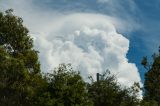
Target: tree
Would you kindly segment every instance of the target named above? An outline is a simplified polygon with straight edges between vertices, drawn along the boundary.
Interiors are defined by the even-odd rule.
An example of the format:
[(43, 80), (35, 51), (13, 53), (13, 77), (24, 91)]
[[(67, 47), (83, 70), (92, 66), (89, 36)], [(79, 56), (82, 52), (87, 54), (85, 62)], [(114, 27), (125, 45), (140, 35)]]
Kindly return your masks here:
[(137, 90), (137, 85), (139, 84), (135, 83), (135, 85), (133, 87), (129, 88), (124, 88), (124, 89), (120, 86), (116, 80), (115, 76), (110, 74), (110, 72), (108, 71), (101, 76), (104, 77), (100, 80), (98, 81), (94, 81), (91, 77), (91, 82), (92, 83), (88, 84), (88, 90), (90, 97), (93, 101), (94, 102), (94, 106), (137, 106), (137, 105), (139, 102), (138, 98), (137, 100), (137, 95), (136, 95), (139, 89), (139, 86)]
[(142, 61), (142, 65), (146, 68), (144, 69), (147, 69), (147, 72), (145, 74), (144, 91), (144, 100), (147, 101), (152, 101), (150, 100), (158, 102), (158, 105), (160, 105), (160, 50), (159, 53), (155, 54), (152, 56), (153, 60), (153, 62), (149, 63), (147, 59), (147, 57), (144, 57)]
[(59, 67), (54, 70), (53, 74), (49, 74), (45, 77), (48, 78), (49, 86), (49, 90), (52, 95), (52, 98), (54, 102), (54, 106), (92, 106), (92, 103), (88, 97), (86, 86), (86, 84), (83, 80), (78, 71), (74, 71), (71, 66), (70, 64), (66, 65), (64, 64), (60, 64)]
[(46, 83), (42, 77), (40, 73), (40, 64), (38, 60), (38, 56), (37, 52), (33, 48), (33, 42), (32, 38), (28, 35), (28, 30), (27, 28), (23, 26), (23, 21), (22, 19), (18, 17), (13, 15), (12, 11), (14, 10), (10, 9), (4, 13), (0, 12), (0, 62), (1, 60), (0, 67), (0, 105), (3, 106), (28, 106), (32, 104), (36, 101), (35, 98), (34, 98), (43, 87), (46, 86)]
[(156, 101), (152, 100), (149, 100), (145, 101), (147, 100), (142, 100), (140, 104), (140, 106), (158, 106), (158, 103)]
[(38, 61), (38, 59), (37, 50), (36, 52), (33, 48), (33, 42), (32, 38), (28, 35), (29, 32), (27, 28), (23, 26), (23, 22), (22, 18), (15, 16), (12, 14), (13, 10), (11, 9), (8, 10), (4, 13), (0, 12), (0, 46), (4, 47), (4, 48), (7, 52), (9, 54), (13, 57), (19, 59), (23, 60), (25, 67), (31, 72), (37, 73), (40, 72), (40, 65)]

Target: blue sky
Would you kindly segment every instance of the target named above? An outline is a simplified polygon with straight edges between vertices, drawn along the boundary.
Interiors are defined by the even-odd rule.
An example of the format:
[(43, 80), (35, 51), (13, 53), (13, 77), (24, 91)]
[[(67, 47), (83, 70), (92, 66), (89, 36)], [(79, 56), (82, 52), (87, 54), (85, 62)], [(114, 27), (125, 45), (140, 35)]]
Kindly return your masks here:
[[(103, 70), (107, 68), (111, 70), (117, 70), (112, 72), (118, 75), (120, 82), (124, 83), (129, 84), (134, 81), (140, 81), (138, 74), (140, 74), (141, 80), (143, 83), (144, 79), (144, 70), (140, 63), (143, 56), (147, 56), (149, 57), (158, 50), (160, 36), (159, 35), (160, 17), (159, 13), (160, 9), (160, 0), (93, 0), (29, 0), (27, 1), (23, 0), (19, 0), (19, 3), (15, 0), (1, 0), (0, 6), (2, 10), (12, 8), (15, 10), (15, 14), (23, 18), (26, 26), (28, 27), (33, 38), (35, 38), (35, 44), (36, 48), (40, 51), (40, 59), (42, 66), (42, 70), (49, 70), (54, 67), (58, 64), (63, 62), (66, 63), (72, 62), (74, 67), (78, 67), (78, 70), (87, 70), (82, 72), (83, 75), (88, 75), (89, 74), (93, 75), (97, 72), (103, 72), (101, 71), (97, 71), (93, 72), (90, 70)], [(118, 66), (120, 65), (124, 65), (124, 67)], [(133, 75), (133, 78), (128, 78)], [(133, 80), (135, 77), (138, 80)], [(123, 68), (126, 71), (122, 71)], [(127, 80), (131, 80), (129, 83)], [(109, 49), (106, 47), (110, 47)], [(119, 74), (120, 73), (124, 75)]]
[(132, 34), (131, 32), (132, 38), (130, 39), (131, 43), (131, 47), (130, 50), (128, 54), (128, 58), (131, 59), (129, 60), (136, 63), (138, 67), (141, 74), (141, 77), (144, 82), (144, 72), (146, 72), (146, 70), (144, 70), (140, 63), (143, 56), (146, 56), (150, 58), (152, 54), (158, 51), (159, 42), (160, 36), (159, 37), (159, 32), (160, 26), (159, 28), (160, 23), (160, 19), (159, 21), (160, 15), (159, 16), (160, 6), (160, 1), (156, 0), (150, 1), (139, 0), (135, 0), (135, 2), (139, 10), (138, 15), (133, 17), (136, 17), (140, 24), (141, 24), (142, 28), (132, 32)]

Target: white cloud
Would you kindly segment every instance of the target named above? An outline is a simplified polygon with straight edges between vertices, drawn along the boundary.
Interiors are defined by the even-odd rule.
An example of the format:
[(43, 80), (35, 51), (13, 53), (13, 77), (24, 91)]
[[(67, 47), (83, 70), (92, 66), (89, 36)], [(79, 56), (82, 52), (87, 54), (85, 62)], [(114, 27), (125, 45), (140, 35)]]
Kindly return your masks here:
[(49, 26), (45, 26), (50, 29), (46, 35), (42, 33), (42, 35), (34, 35), (34, 37), (36, 37), (35, 43), (36, 41), (36, 46), (40, 51), (40, 55), (42, 63), (43, 62), (42, 66), (45, 67), (44, 69), (50, 70), (57, 66), (61, 63), (72, 63), (74, 67), (79, 67), (82, 73), (85, 77), (89, 75), (94, 75), (98, 72), (102, 72), (107, 69), (111, 70), (114, 74), (117, 74), (117, 76), (121, 83), (129, 85), (133, 84), (134, 81), (139, 82), (140, 82), (140, 79), (138, 71), (136, 66), (132, 63), (128, 63), (128, 59), (126, 57), (129, 47), (129, 40), (127, 39), (122, 35), (117, 33), (114, 24), (113, 26), (113, 21), (110, 17), (102, 15), (91, 14), (87, 14), (79, 13), (80, 14), (76, 14), (66, 15), (59, 19), (52, 21)]
[[(102, 10), (103, 12), (103, 10), (107, 12), (107, 14), (109, 14), (111, 16), (116, 17), (120, 19), (122, 20), (120, 21), (124, 21), (123, 24), (125, 23), (127, 25), (126, 27), (122, 26), (124, 27), (119, 27), (120, 32), (129, 33), (133, 31), (134, 30), (141, 29), (141, 25), (137, 22), (137, 17), (135, 17), (135, 14), (140, 13), (140, 11), (134, 0), (97, 0), (97, 3), (103, 7)], [(126, 29), (123, 29), (124, 28)]]
[[(117, 75), (118, 80), (122, 85), (131, 86), (134, 82), (138, 82), (141, 84), (140, 78), (137, 67), (134, 63), (129, 63), (126, 56), (128, 52), (129, 46), (129, 40), (120, 34), (115, 31), (119, 28), (123, 28), (123, 31), (127, 25), (124, 21), (121, 22), (116, 18), (105, 15), (84, 13), (61, 14), (55, 11), (51, 12), (40, 10), (36, 10), (34, 6), (29, 2), (23, 1), (21, 5), (21, 7), (17, 7), (16, 3), (11, 3), (12, 8), (15, 9), (16, 13), (23, 17), (26, 25), (30, 28), (31, 34), (35, 40), (35, 46), (40, 52), (40, 59), (43, 71), (49, 71), (57, 66), (61, 63), (72, 63), (73, 67), (79, 69), (81, 73), (85, 79), (90, 75), (94, 75), (95, 76), (97, 72), (101, 73), (107, 69), (108, 69), (113, 73)], [(20, 9), (23, 7), (25, 9)]]

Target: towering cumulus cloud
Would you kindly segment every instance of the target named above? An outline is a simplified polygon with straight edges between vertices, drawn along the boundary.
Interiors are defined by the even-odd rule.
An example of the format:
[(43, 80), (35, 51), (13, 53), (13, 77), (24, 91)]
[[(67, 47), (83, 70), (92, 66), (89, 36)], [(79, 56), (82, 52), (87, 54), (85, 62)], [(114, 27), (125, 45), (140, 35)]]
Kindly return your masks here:
[(140, 77), (136, 66), (132, 63), (128, 63), (128, 59), (126, 57), (129, 47), (129, 40), (122, 35), (117, 33), (114, 24), (115, 20), (110, 17), (102, 15), (89, 14), (85, 14), (79, 13), (81, 14), (74, 14), (62, 16), (62, 18), (55, 20), (49, 25), (49, 29), (47, 34), (34, 34), (36, 46), (40, 52), (40, 56), (43, 69), (48, 70), (55, 68), (58, 64), (63, 63), (71, 63), (74, 67), (79, 69), (84, 77), (85, 79), (89, 75), (96, 75), (97, 72), (101, 73), (107, 69), (108, 69), (118, 77), (118, 80), (121, 84), (129, 86), (136, 82), (140, 82)]

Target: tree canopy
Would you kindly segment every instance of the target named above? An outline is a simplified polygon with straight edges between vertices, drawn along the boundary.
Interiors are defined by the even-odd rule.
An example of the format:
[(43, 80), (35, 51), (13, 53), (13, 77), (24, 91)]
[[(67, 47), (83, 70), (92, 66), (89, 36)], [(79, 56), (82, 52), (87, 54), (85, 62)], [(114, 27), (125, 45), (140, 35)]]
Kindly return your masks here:
[(159, 53), (156, 54), (156, 53), (152, 56), (153, 62), (148, 62), (147, 57), (144, 57), (142, 61), (142, 65), (147, 69), (147, 72), (145, 74), (144, 91), (144, 100), (148, 101), (152, 101), (150, 100), (157, 102), (160, 106), (160, 50)]
[(137, 92), (140, 90), (139, 87), (138, 83), (134, 83), (136, 84), (130, 88), (121, 88), (123, 87), (119, 84), (118, 83), (116, 78), (113, 74), (112, 76), (109, 71), (107, 71), (101, 76), (103, 77), (102, 79), (98, 81), (93, 81), (93, 79), (91, 84), (88, 84), (88, 89), (90, 96), (92, 99), (94, 103), (94, 106), (137, 106), (139, 102)]
[(0, 104), (6, 106), (12, 105), (13, 106), (25, 105), (27, 106), (31, 104), (32, 102), (32, 97), (37, 93), (37, 89), (40, 88), (41, 85), (43, 81), (42, 77), (40, 73), (40, 65), (37, 52), (33, 49), (33, 42), (32, 38), (28, 35), (28, 28), (24, 27), (22, 19), (12, 14), (12, 9), (11, 9), (9, 10), (8, 10), (4, 13), (0, 12), (0, 57), (1, 61), (0, 68), (0, 97)]
[(87, 91), (86, 84), (80, 75), (81, 74), (77, 71), (74, 71), (71, 66), (70, 64), (66, 65), (64, 64), (60, 64), (59, 67), (56, 68), (52, 74), (48, 74), (47, 76), (49, 84), (49, 88), (53, 98), (55, 102), (54, 105), (57, 106), (92, 106), (92, 102), (88, 97)]

